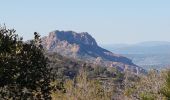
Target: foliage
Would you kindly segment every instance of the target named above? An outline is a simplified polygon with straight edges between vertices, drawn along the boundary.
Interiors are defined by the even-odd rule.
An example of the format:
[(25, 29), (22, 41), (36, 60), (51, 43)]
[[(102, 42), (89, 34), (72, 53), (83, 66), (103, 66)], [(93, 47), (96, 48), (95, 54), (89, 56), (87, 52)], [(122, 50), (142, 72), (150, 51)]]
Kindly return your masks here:
[[(164, 100), (165, 96), (164, 97), (162, 93), (161, 92), (163, 86), (164, 88), (165, 80), (165, 75), (163, 75), (167, 72), (159, 72), (156, 70), (150, 70), (147, 75), (143, 75), (137, 76), (139, 78), (135, 78), (134, 75), (130, 75), (130, 76), (124, 75), (127, 76), (126, 83), (123, 84), (125, 84), (125, 88), (124, 92), (128, 99), (129, 98), (133, 100), (135, 99), (146, 100)], [(130, 79), (129, 81), (129, 77), (131, 77)], [(129, 75), (129, 73), (127, 74)]]
[[(79, 60), (67, 58), (62, 56), (57, 53), (47, 53), (46, 56), (48, 56), (50, 62), (49, 63), (50, 67), (54, 69), (52, 71), (56, 80), (61, 79), (63, 80), (68, 79), (73, 79), (78, 75), (79, 71), (84, 63), (84, 62)], [(122, 78), (122, 74), (118, 71), (114, 69), (116, 68), (111, 68), (110, 66), (110, 68), (99, 66), (91, 65), (86, 63), (86, 64), (85, 68), (87, 72), (87, 76), (90, 78), (104, 77), (109, 78), (115, 78), (119, 79)]]
[(146, 93), (141, 93), (140, 96), (141, 100), (156, 100), (153, 98), (155, 98), (153, 94), (151, 93), (150, 93), (144, 92)]
[(170, 99), (170, 70), (168, 70), (166, 75), (165, 84), (165, 85), (161, 91), (162, 94), (163, 92), (163, 94), (167, 99), (168, 97), (168, 100)]
[(2, 100), (5, 99), (50, 99), (50, 83), (51, 77), (50, 70), (47, 66), (48, 61), (43, 52), (42, 47), (40, 44), (40, 42), (39, 36), (35, 31), (34, 36), (35, 34), (35, 39), (28, 44), (24, 43), (21, 37), (20, 39), (16, 33), (15, 35), (15, 30), (11, 29), (6, 29), (5, 25), (4, 27), (0, 27), (0, 97)]
[(87, 73), (85, 69), (86, 68), (82, 68), (79, 73), (79, 74), (75, 79), (71, 80), (70, 79), (65, 81), (64, 86), (64, 87), (66, 90), (65, 92), (57, 91), (56, 90), (53, 94), (53, 98), (56, 100), (58, 99), (65, 100), (69, 100), (67, 99), (72, 100), (111, 100), (114, 93), (114, 89), (113, 86), (109, 85), (105, 85), (100, 82), (100, 81), (93, 79), (89, 79), (87, 75)]

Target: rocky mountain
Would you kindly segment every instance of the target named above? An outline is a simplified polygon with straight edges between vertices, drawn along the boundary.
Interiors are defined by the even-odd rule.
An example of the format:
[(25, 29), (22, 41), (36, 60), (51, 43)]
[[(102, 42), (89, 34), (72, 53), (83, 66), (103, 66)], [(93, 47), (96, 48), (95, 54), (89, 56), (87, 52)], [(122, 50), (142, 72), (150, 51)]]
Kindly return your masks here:
[(42, 44), (45, 49), (50, 53), (51, 52), (55, 52), (67, 57), (77, 59), (82, 60), (88, 63), (91, 63), (97, 65), (109, 67), (115, 67), (119, 70), (121, 71), (130, 70), (136, 73), (141, 72), (144, 70), (134, 64), (133, 64), (131, 60), (123, 56), (116, 54), (104, 49), (99, 46), (98, 45), (93, 37), (89, 34), (87, 32), (77, 33), (73, 31), (61, 31), (55, 30), (57, 31), (50, 32), (48, 36), (42, 38)]

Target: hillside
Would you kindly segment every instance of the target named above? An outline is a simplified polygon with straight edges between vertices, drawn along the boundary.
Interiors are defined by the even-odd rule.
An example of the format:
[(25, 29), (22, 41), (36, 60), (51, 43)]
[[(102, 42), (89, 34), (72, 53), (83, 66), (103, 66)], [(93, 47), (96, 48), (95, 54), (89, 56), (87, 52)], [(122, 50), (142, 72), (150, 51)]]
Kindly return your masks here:
[(97, 78), (103, 77), (110, 78), (114, 78), (118, 80), (122, 80), (122, 75), (124, 74), (120, 72), (113, 67), (111, 68), (112, 67), (107, 68), (109, 67), (96, 66), (92, 64), (86, 63), (82, 61), (74, 59), (72, 59), (65, 57), (62, 56), (57, 53), (47, 53), (46, 56), (48, 57), (49, 61), (49, 67), (53, 68), (52, 69), (52, 72), (54, 76), (54, 78), (58, 80), (59, 78), (59, 80), (64, 79), (62, 80), (68, 79), (72, 79), (76, 77), (79, 73), (79, 71), (83, 68), (85, 68), (87, 72), (89, 78), (94, 78), (92, 79)]

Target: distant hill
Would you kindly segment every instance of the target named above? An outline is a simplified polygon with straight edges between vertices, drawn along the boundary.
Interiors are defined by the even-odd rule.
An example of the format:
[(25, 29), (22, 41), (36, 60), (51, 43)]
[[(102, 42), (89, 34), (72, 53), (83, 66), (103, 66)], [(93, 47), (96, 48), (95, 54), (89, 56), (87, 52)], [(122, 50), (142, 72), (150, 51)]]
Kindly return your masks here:
[(134, 63), (147, 69), (151, 68), (155, 68), (160, 69), (164, 68), (170, 65), (170, 42), (162, 41), (147, 41), (149, 42), (144, 42), (136, 44), (130, 45), (126, 45), (119, 47), (118, 47), (114, 45), (110, 45), (108, 48), (108, 45), (103, 45), (103, 47), (113, 52), (121, 54), (131, 59)]
[(42, 38), (42, 42), (43, 46), (49, 53), (54, 52), (55, 52), (63, 56), (65, 56), (71, 58), (82, 60), (88, 63), (93, 63), (91, 64), (98, 65), (108, 67), (116, 67), (118, 70), (123, 71), (127, 69), (135, 73), (144, 71), (143, 69), (133, 64), (131, 60), (121, 55), (115, 54), (107, 50), (102, 48), (99, 46), (98, 45), (93, 37), (89, 34), (87, 32), (77, 33), (73, 31), (61, 31), (55, 30), (57, 31), (50, 32), (48, 36)]
[(163, 54), (161, 53), (166, 54), (170, 54), (170, 42), (158, 41), (152, 41), (150, 42), (144, 42), (136, 44), (130, 45), (125, 44), (121, 45), (123, 44), (118, 45), (120, 44), (107, 45), (103, 45), (101, 46), (107, 49), (112, 51), (113, 52), (120, 54)]

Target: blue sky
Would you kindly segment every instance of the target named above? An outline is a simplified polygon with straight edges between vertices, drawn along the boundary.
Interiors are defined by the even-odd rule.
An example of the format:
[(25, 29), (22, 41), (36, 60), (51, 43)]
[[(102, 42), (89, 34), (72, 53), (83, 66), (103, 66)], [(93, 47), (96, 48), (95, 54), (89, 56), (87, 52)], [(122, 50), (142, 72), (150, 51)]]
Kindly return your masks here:
[(36, 31), (40, 33), (43, 36), (47, 35), (49, 31), (58, 30), (72, 30), (78, 32), (88, 32), (96, 39), (99, 44), (104, 44), (127, 43), (135, 43), (145, 41), (170, 41), (170, 0), (1, 0), (0, 3), (1, 4), (0, 9), (0, 24), (5, 23), (8, 27), (16, 29), (18, 33), (26, 39), (31, 39), (33, 36), (33, 32)]

